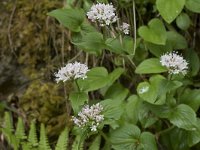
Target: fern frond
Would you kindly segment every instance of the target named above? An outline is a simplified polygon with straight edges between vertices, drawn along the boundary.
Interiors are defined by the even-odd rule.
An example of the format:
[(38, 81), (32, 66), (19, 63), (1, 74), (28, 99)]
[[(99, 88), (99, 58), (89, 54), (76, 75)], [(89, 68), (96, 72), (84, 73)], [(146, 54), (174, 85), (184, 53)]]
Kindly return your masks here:
[(24, 125), (21, 117), (19, 117), (18, 120), (15, 134), (18, 139), (23, 140), (27, 138), (26, 134), (25, 133)]
[(33, 150), (30, 143), (29, 142), (25, 142), (23, 143), (22, 144), (22, 149), (25, 150)]
[(28, 137), (28, 142), (34, 147), (38, 145), (38, 142), (36, 130), (35, 121), (32, 121), (31, 124)]
[(99, 150), (100, 149), (101, 137), (102, 136), (97, 136), (90, 146), (89, 149), (90, 150)]
[(50, 148), (48, 140), (45, 132), (45, 128), (44, 124), (41, 124), (40, 131), (40, 137), (39, 146), (39, 150), (51, 150), (51, 148)]
[(55, 149), (56, 150), (67, 150), (68, 138), (69, 131), (67, 127), (66, 127), (59, 136)]
[(3, 127), (7, 129), (8, 132), (13, 133), (13, 131), (14, 131), (12, 118), (9, 112), (5, 112), (4, 120), (4, 124)]
[(9, 112), (5, 112), (4, 120), (4, 124), (2, 129), (1, 130), (3, 134), (6, 138), (6, 139), (9, 144), (10, 145), (15, 149), (13, 150), (18, 150), (20, 141), (16, 137), (13, 133), (14, 130), (13, 125), (12, 118)]

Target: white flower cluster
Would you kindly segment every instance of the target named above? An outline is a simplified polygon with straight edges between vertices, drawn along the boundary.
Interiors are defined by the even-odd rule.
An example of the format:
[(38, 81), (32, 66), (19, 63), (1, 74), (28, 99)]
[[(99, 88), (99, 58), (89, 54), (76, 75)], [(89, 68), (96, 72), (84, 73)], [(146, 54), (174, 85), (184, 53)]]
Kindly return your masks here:
[(80, 62), (76, 62), (74, 63), (69, 63), (64, 67), (63, 67), (56, 73), (55, 74), (56, 80), (57, 82), (62, 81), (64, 82), (71, 79), (75, 79), (80, 78), (84, 79), (87, 78), (86, 74), (89, 70), (87, 66), (84, 64), (78, 63)]
[(171, 53), (167, 53), (161, 56), (160, 61), (162, 65), (162, 66), (166, 66), (167, 67), (170, 74), (177, 74), (182, 73), (184, 75), (187, 73), (188, 65), (187, 61), (181, 56), (176, 53), (178, 52), (169, 52)]
[(125, 33), (123, 34), (129, 34), (129, 29), (130, 25), (124, 22), (123, 22), (121, 26), (119, 28), (120, 31), (123, 32)]
[(96, 131), (98, 126), (104, 119), (104, 115), (101, 115), (101, 113), (103, 109), (103, 108), (98, 102), (96, 105), (92, 105), (90, 108), (89, 105), (84, 106), (81, 111), (81, 112), (78, 113), (78, 117), (74, 117), (74, 115), (72, 118), (73, 122), (79, 127), (81, 128), (86, 127), (86, 126), (90, 128), (91, 131)]
[(116, 22), (118, 18), (115, 13), (115, 9), (112, 4), (110, 4), (98, 3), (97, 5), (93, 4), (93, 5), (90, 10), (91, 11), (87, 12), (88, 19), (89, 19), (93, 22), (94, 22), (98, 21), (96, 22), (100, 23), (100, 26), (110, 25), (112, 23)]

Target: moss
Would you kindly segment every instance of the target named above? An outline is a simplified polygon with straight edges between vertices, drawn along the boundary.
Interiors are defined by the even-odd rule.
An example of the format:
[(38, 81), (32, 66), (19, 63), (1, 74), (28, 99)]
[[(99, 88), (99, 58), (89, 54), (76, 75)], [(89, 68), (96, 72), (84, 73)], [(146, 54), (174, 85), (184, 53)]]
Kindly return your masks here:
[(52, 136), (57, 135), (70, 121), (67, 117), (66, 100), (63, 95), (62, 93), (62, 89), (56, 84), (51, 83), (49, 82), (43, 83), (39, 81), (33, 81), (27, 89), (21, 98), (20, 97), (19, 103), (20, 109), (26, 117), (25, 119), (29, 122), (34, 119), (41, 123), (41, 122), (45, 124), (47, 127), (49, 135)]
[[(67, 117), (66, 100), (64, 97), (63, 87), (59, 87), (54, 81), (53, 72), (55, 72), (55, 67), (61, 66), (62, 62), (65, 62), (76, 54), (76, 51), (70, 51), (70, 42), (67, 34), (68, 32), (57, 22), (52, 18), (47, 16), (48, 12), (57, 8), (61, 8), (63, 5), (63, 0), (32, 0), (31, 2), (27, 2), (27, 0), (22, 0), (14, 2), (10, 0), (2, 0), (0, 3), (0, 32), (3, 34), (0, 34), (0, 63), (6, 65), (1, 65), (0, 70), (0, 76), (4, 77), (0, 79), (0, 89), (6, 89), (7, 93), (3, 95), (4, 99), (13, 93), (18, 96), (19, 102), (15, 102), (17, 107), (25, 118), (28, 125), (32, 119), (36, 119), (40, 122), (44, 122), (47, 127), (50, 136), (58, 135), (65, 125), (70, 122)], [(8, 85), (15, 86), (15, 88), (9, 87), (9, 92), (5, 86)], [(16, 82), (11, 85), (9, 81)], [(16, 72), (20, 72), (18, 76), (16, 76)], [(70, 91), (70, 86), (66, 88)], [(10, 61), (4, 62), (9, 59)], [(8, 66), (13, 66), (9, 68)], [(2, 94), (1, 90), (0, 94)]]

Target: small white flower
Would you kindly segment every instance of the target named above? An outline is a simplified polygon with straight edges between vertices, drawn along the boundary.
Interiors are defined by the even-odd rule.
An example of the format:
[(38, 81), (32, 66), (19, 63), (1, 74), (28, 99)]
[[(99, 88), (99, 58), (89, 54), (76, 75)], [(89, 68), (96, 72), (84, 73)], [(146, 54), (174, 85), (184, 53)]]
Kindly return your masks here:
[(167, 67), (169, 73), (172, 74), (177, 74), (182, 73), (184, 76), (187, 72), (188, 68), (188, 64), (186, 60), (181, 56), (176, 53), (178, 52), (169, 52), (171, 53), (167, 53), (161, 56), (160, 61), (162, 65), (163, 66)]
[(129, 34), (129, 29), (130, 25), (124, 22), (123, 22), (121, 26), (119, 28), (120, 31), (123, 32), (125, 33), (123, 34)]
[(86, 127), (86, 126), (90, 128), (91, 131), (96, 131), (98, 126), (104, 119), (104, 115), (101, 114), (103, 110), (103, 108), (98, 102), (96, 105), (92, 105), (90, 108), (89, 105), (84, 106), (81, 111), (82, 112), (79, 112), (77, 117), (74, 117), (73, 115), (72, 119), (74, 123), (75, 124), (79, 127), (81, 128)]
[(112, 4), (109, 4), (100, 3), (96, 4), (93, 4), (93, 5), (90, 10), (87, 14), (88, 19), (89, 19), (93, 22), (97, 22), (101, 25), (99, 26), (104, 26), (109, 25), (117, 21), (118, 18), (117, 17), (115, 13), (115, 9)]
[(142, 87), (141, 90), (140, 88), (138, 92), (140, 93), (138, 94), (142, 94), (148, 92), (149, 88), (148, 86), (146, 86)]
[(71, 79), (76, 79), (80, 78), (84, 79), (87, 78), (86, 74), (89, 70), (87, 66), (84, 64), (78, 63), (80, 62), (76, 62), (74, 63), (69, 63), (64, 67), (63, 67), (56, 73), (55, 74), (56, 80), (57, 82), (62, 81), (64, 82)]

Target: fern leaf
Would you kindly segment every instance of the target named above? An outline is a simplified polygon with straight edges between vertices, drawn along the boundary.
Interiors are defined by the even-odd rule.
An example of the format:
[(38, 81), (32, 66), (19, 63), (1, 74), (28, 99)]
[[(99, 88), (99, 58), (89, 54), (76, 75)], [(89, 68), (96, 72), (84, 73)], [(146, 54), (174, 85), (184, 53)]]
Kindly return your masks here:
[(50, 148), (48, 140), (45, 132), (45, 128), (44, 124), (41, 124), (40, 131), (40, 137), (39, 146), (39, 150), (51, 150), (51, 148)]
[(22, 143), (22, 149), (25, 150), (33, 150), (31, 147), (30, 143), (27, 142), (25, 143), (26, 142)]
[(38, 145), (38, 142), (36, 130), (35, 121), (32, 121), (31, 124), (29, 132), (28, 139), (29, 143), (34, 147)]
[(58, 141), (56, 145), (56, 146), (55, 150), (67, 150), (68, 136), (69, 132), (67, 127), (66, 127), (59, 136)]
[(4, 120), (5, 124), (4, 122), (4, 128), (6, 128), (8, 132), (13, 133), (13, 131), (14, 131), (12, 118), (9, 112), (5, 112)]
[(19, 146), (19, 142), (20, 142), (13, 133), (14, 129), (13, 127), (12, 118), (9, 112), (5, 112), (4, 120), (4, 124), (2, 129), (1, 130), (3, 134), (6, 138), (6, 139), (9, 144), (10, 145), (15, 149), (13, 150), (18, 150)]
[(25, 134), (25, 131), (23, 122), (21, 117), (18, 118), (17, 126), (15, 134), (18, 139), (22, 139), (23, 140), (27, 138)]
[(99, 150), (100, 149), (101, 137), (102, 136), (97, 136), (90, 146), (89, 149), (90, 150)]

